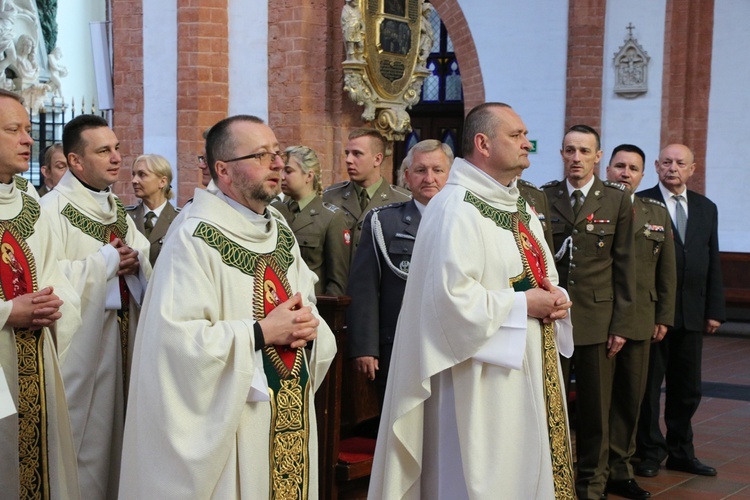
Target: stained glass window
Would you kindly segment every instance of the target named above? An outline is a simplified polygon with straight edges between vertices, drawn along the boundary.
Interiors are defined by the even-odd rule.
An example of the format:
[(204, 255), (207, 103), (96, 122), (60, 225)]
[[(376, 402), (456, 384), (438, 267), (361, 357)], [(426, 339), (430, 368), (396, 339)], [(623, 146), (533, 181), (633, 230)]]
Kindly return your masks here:
[(425, 80), (422, 91), (422, 102), (438, 103), (462, 101), (462, 92), (461, 77), (452, 42), (449, 35), (436, 10), (431, 9), (429, 20), (436, 38), (431, 53), (428, 57), (427, 66), (431, 73)]

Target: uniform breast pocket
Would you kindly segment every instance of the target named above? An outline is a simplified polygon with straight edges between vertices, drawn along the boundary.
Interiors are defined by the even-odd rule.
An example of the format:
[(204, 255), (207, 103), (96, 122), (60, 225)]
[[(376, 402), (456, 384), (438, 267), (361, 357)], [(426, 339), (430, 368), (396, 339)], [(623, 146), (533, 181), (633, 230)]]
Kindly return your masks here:
[(300, 252), (303, 259), (310, 268), (314, 270), (321, 266), (323, 261), (322, 242), (322, 237), (319, 235), (307, 235), (303, 233), (298, 233), (296, 237), (300, 248)]
[(651, 260), (655, 261), (659, 258), (665, 239), (665, 234), (662, 232), (651, 231), (649, 235), (643, 234), (646, 239), (649, 250), (650, 248)]
[(408, 273), (412, 254), (413, 252), (414, 240), (398, 238), (394, 238), (391, 242), (388, 248), (390, 259), (391, 257), (392, 264), (403, 272)]
[(585, 254), (593, 256), (605, 256), (610, 254), (615, 232), (615, 224), (597, 224), (589, 223), (586, 227), (586, 235)]

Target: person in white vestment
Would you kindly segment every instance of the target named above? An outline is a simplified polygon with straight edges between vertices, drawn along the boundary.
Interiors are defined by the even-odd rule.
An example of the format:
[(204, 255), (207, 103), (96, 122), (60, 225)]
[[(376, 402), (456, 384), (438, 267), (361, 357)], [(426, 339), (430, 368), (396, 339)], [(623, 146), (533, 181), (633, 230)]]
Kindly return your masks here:
[(19, 95), (0, 89), (0, 299), (0, 464), (0, 495), (4, 498), (80, 499), (73, 439), (57, 353), (67, 350), (72, 335), (81, 324), (79, 312), (80, 300), (56, 264), (62, 249), (51, 230), (48, 218), (41, 210), (34, 196), (25, 192), (28, 185), (18, 174), (27, 170), (33, 142), (29, 117)]
[(558, 354), (572, 355), (572, 337), (567, 312), (571, 304), (565, 292), (554, 285), (558, 279), (541, 224), (517, 190), (515, 179), (529, 164), (527, 130), (521, 118), (505, 103), (487, 103), (474, 108), (466, 118), (463, 147), (465, 159), (455, 158), (446, 186), (432, 199), (424, 211), (413, 255), (397, 330), (369, 489), (369, 499), (408, 499), (575, 498), (569, 435)]
[(119, 199), (112, 192), (109, 186), (118, 179), (122, 160), (117, 137), (104, 119), (95, 115), (80, 115), (66, 124), (63, 133), (63, 146), (70, 168), (52, 192), (41, 200), (42, 207), (53, 219), (53, 228), (62, 241), (64, 252), (60, 265), (82, 299), (81, 314), (83, 325), (75, 334), (66, 353), (59, 354), (76, 447), (81, 493), (85, 499), (113, 499), (117, 493), (130, 361), (140, 305), (150, 271), (149, 242), (138, 230)]
[(122, 461), (120, 499), (157, 498), (161, 499), (318, 498), (318, 462), (314, 395), (336, 354), (335, 337), (315, 309), (314, 285), (317, 278), (304, 262), (293, 234), (278, 211), (268, 206), (280, 190), (284, 159), (273, 131), (255, 116), (239, 115), (222, 120), (211, 128), (206, 141), (207, 159), (216, 190), (196, 189), (193, 201), (165, 241), (146, 298), (136, 338)]

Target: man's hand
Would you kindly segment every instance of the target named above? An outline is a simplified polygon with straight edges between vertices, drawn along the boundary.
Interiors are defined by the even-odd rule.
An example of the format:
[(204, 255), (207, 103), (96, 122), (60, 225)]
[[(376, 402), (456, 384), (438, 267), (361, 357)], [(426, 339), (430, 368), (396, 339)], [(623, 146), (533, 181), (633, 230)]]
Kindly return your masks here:
[(122, 276), (130, 274), (134, 275), (138, 274), (140, 265), (138, 258), (138, 251), (133, 249), (117, 238), (110, 243), (117, 249), (120, 259), (119, 269), (117, 273), (118, 276)]
[(33, 330), (53, 325), (56, 320), (60, 319), (62, 315), (58, 309), (63, 305), (63, 301), (53, 293), (53, 287), (48, 287), (40, 291), (19, 296), (11, 300), (12, 305), (12, 309), (6, 324), (15, 328), (29, 328)]
[(379, 363), (378, 359), (372, 356), (362, 356), (354, 359), (357, 371), (358, 371), (366, 375), (369, 380), (375, 380), (375, 372), (379, 370)]
[(721, 324), (719, 321), (711, 319), (707, 319), (706, 322), (706, 333), (710, 334), (714, 334), (717, 331)]
[(544, 323), (550, 323), (568, 316), (568, 309), (572, 306), (572, 302), (568, 300), (562, 290), (552, 285), (548, 278), (545, 278), (540, 288), (529, 289), (525, 292), (527, 301), (527, 314), (532, 317), (542, 319)]
[(666, 325), (659, 324), (655, 324), (654, 329), (652, 336), (652, 343), (659, 342), (663, 339), (667, 332), (668, 328)]
[(312, 313), (311, 307), (302, 305), (302, 298), (299, 292), (291, 298), (276, 307), (263, 319), (259, 321), (266, 344), (283, 345), (288, 345), (293, 348), (304, 347), (317, 337), (317, 328), (320, 322)]
[(627, 339), (624, 338), (615, 334), (609, 334), (609, 336), (606, 345), (608, 351), (606, 356), (611, 359), (613, 357), (621, 350)]

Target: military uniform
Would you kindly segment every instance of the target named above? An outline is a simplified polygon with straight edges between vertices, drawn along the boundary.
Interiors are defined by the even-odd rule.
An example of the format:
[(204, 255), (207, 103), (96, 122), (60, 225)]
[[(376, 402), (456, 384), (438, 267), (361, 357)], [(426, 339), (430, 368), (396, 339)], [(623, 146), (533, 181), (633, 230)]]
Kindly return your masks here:
[(545, 240), (552, 251), (554, 247), (554, 243), (552, 235), (551, 225), (548, 220), (549, 215), (548, 202), (544, 192), (534, 184), (518, 177), (517, 186), (521, 195), (528, 203), (540, 221), (544, 230)]
[(350, 233), (342, 210), (328, 203), (323, 202), (321, 196), (316, 196), (295, 215), (289, 208), (292, 199), (288, 197), (285, 202), (275, 201), (271, 205), (281, 212), (292, 230), (298, 242), (303, 260), (319, 279), (314, 288), (316, 295), (324, 295), (341, 296), (345, 295), (350, 259)]
[[(613, 360), (607, 358), (606, 342), (610, 333), (630, 338), (635, 314), (635, 294), (636, 286), (632, 204), (629, 194), (621, 184), (602, 182), (596, 175), (578, 214), (574, 215), (566, 181), (554, 181), (541, 186), (548, 199), (560, 286), (566, 288), (573, 303), (571, 311), (575, 349), (573, 360), (576, 375), (577, 407), (577, 441), (578, 469), (576, 488), (579, 498), (598, 498), (605, 489), (609, 448), (608, 439), (609, 415), (614, 369)], [(562, 361), (566, 379), (570, 371), (569, 363)]]
[(351, 259), (355, 254), (366, 215), (369, 210), (396, 202), (407, 201), (411, 199), (409, 192), (401, 188), (389, 184), (381, 178), (382, 182), (363, 211), (360, 206), (357, 193), (353, 181), (346, 181), (331, 186), (324, 191), (323, 200), (340, 208), (344, 211), (347, 226), (351, 231), (352, 240)]
[[(421, 215), (414, 200), (372, 209), (365, 218), (360, 246), (353, 260), (347, 293), (353, 299), (347, 311), (348, 357), (375, 356), (379, 361), (379, 370), (375, 373), (381, 402), (384, 395), (396, 327), (406, 285), (406, 281)], [(385, 256), (376, 236), (374, 217), (379, 223), (382, 235), (382, 243), (387, 252)]]
[(636, 313), (630, 337), (615, 358), (615, 374), (612, 395), (612, 405), (610, 413), (610, 443), (609, 480), (622, 481), (633, 479), (633, 470), (630, 460), (635, 452), (635, 436), (640, 408), (646, 386), (651, 339), (655, 324), (672, 326), (674, 321), (676, 278), (675, 252), (670, 217), (665, 205), (653, 199), (635, 197), (633, 201), (636, 266)]
[[(156, 223), (152, 229), (151, 234), (147, 237), (150, 243), (149, 254), (149, 261), (153, 267), (159, 254), (169, 227), (179, 212), (179, 209), (175, 209), (171, 203), (167, 202), (158, 218)], [(145, 235), (145, 230), (144, 226), (145, 220), (145, 214), (148, 211), (142, 201), (136, 205), (126, 207), (126, 211), (133, 219), (138, 230)]]

